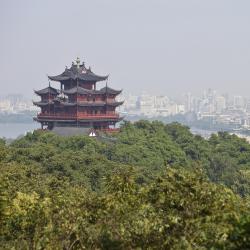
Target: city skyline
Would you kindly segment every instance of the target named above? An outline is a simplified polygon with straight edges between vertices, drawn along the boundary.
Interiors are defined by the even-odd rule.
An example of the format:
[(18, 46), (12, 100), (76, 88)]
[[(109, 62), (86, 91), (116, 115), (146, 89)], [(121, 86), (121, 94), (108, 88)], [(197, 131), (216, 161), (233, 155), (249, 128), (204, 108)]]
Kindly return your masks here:
[[(215, 89), (208, 88), (203, 90), (199, 95), (195, 95), (190, 91), (185, 93), (181, 93), (177, 98), (172, 96), (161, 93), (161, 95), (154, 95), (153, 93), (143, 92), (137, 96), (135, 93), (124, 93), (117, 99), (121, 101), (125, 101), (125, 105), (121, 108), (124, 109), (131, 104), (131, 102), (135, 103), (142, 102), (146, 103), (155, 102), (157, 106), (163, 106), (169, 104), (185, 105), (185, 111), (181, 107), (182, 112), (197, 111), (197, 108), (193, 108), (190, 106), (195, 106), (199, 101), (199, 106), (202, 100), (207, 100), (215, 105), (214, 109), (220, 107), (219, 110), (222, 110), (233, 106), (235, 107), (240, 106), (240, 108), (244, 108), (250, 101), (250, 97), (246, 97), (241, 95), (230, 95), (225, 91), (222, 93)], [(7, 103), (7, 106), (11, 106), (20, 104), (25, 106), (33, 106), (32, 101), (36, 101), (38, 99), (36, 95), (34, 98), (29, 98), (26, 96), (20, 94), (16, 94), (12, 93), (7, 95), (0, 95), (0, 104)], [(147, 105), (151, 109), (155, 104)], [(16, 109), (12, 107), (11, 110)], [(32, 109), (31, 107), (28, 108)], [(186, 103), (189, 102), (189, 104)]]
[[(239, 132), (243, 133), (250, 130), (250, 98), (246, 98), (240, 95), (230, 95), (225, 93), (221, 93), (213, 89), (204, 89), (200, 95), (193, 95), (192, 93), (188, 92), (180, 96), (181, 98), (177, 100), (171, 96), (162, 94), (160, 95), (156, 95), (144, 93), (140, 95), (128, 94), (124, 93), (123, 95), (116, 98), (116, 102), (124, 104), (117, 110), (119, 115), (129, 121), (135, 121), (139, 119), (154, 119), (166, 122), (178, 122), (190, 126), (192, 129), (203, 129), (200, 131), (223, 131), (221, 130)], [(35, 115), (39, 113), (39, 109), (35, 106), (31, 100), (26, 98), (19, 94), (20, 95), (9, 95), (5, 97), (0, 97), (0, 117), (2, 121), (6, 119), (11, 122), (25, 122), (30, 123)], [(210, 134), (205, 133), (204, 136), (208, 136)], [(197, 133), (202, 133), (198, 130)], [(37, 102), (39, 98), (35, 100)]]

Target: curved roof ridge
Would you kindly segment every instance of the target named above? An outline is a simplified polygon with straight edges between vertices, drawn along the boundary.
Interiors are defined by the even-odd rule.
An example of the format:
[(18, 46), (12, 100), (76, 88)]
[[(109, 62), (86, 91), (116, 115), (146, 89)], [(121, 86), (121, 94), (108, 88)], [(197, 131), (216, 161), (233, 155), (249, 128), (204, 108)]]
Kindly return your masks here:
[(61, 74), (54, 76), (48, 76), (49, 79), (55, 81), (61, 81), (70, 80), (70, 79), (74, 80), (78, 79), (84, 81), (90, 81), (94, 82), (106, 80), (108, 77), (108, 75), (104, 76), (101, 76), (96, 74), (92, 72), (91, 68), (88, 69), (86, 68), (84, 63), (80, 64), (74, 64), (74, 62), (70, 68), (65, 67), (67, 68)]
[(107, 86), (104, 87), (99, 90), (99, 91), (103, 93), (107, 93), (105, 92), (112, 94), (119, 94), (123, 91), (121, 90), (116, 90)]
[(38, 95), (41, 95), (49, 93), (54, 94), (59, 94), (59, 90), (54, 88), (50, 86), (47, 87), (43, 89), (39, 90), (35, 91), (37, 90), (33, 91)]

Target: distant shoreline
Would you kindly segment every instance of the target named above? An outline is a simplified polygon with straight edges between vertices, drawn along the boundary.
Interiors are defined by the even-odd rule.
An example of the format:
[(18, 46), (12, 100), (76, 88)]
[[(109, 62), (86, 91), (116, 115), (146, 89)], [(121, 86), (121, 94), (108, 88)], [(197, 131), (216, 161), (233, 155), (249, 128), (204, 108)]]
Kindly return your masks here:
[[(18, 137), (36, 129), (40, 128), (40, 125), (33, 120), (33, 117), (36, 116), (36, 112), (27, 112), (20, 113), (0, 113), (0, 137), (2, 137), (14, 139)], [(214, 127), (208, 127), (205, 123), (203, 128), (202, 124), (191, 123), (193, 122), (188, 123), (183, 119), (173, 119), (176, 117), (161, 117), (149, 118), (142, 116), (132, 117), (127, 115), (125, 119), (126, 120), (133, 122), (140, 120), (149, 120), (151, 121), (156, 120), (160, 121), (164, 123), (168, 123), (177, 122), (183, 125), (188, 126), (193, 134), (200, 135), (205, 138), (209, 138), (211, 134), (219, 132), (225, 132), (242, 135), (243, 136), (249, 136), (249, 134), (245, 133), (233, 132), (232, 128), (218, 125)], [(180, 118), (179, 116), (175, 118)]]

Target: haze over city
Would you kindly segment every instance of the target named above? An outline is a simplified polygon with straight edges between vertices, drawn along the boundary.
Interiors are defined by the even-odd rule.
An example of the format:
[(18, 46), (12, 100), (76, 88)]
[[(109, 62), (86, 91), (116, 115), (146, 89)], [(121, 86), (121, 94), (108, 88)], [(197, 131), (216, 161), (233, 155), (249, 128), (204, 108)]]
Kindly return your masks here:
[(249, 14), (250, 2), (246, 0), (240, 1), (220, 0), (200, 1), (196, 0), (160, 1), (145, 1), (139, 0), (117, 1), (113, 0), (101, 1), (47, 1), (0, 1), (0, 27), (1, 31), (0, 52), (1, 94), (18, 93), (34, 98), (33, 89), (38, 89), (48, 83), (46, 74), (53, 75), (61, 73), (65, 66), (70, 66), (72, 61), (78, 56), (85, 61), (87, 66), (91, 65), (93, 71), (103, 75), (110, 74), (109, 81), (114, 88), (122, 89), (126, 92), (138, 94), (144, 91), (158, 95), (163, 94), (176, 97), (182, 93), (190, 91), (195, 94), (201, 93), (205, 88), (212, 88), (235, 95), (249, 96), (250, 86), (250, 35), (249, 28), (250, 18)]

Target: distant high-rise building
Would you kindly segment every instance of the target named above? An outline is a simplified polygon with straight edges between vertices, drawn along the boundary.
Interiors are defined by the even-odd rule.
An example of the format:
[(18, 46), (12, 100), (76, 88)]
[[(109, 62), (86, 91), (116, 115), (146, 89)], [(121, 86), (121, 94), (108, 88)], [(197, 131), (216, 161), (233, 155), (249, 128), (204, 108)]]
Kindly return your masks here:
[(244, 109), (245, 107), (245, 102), (243, 97), (241, 96), (234, 96), (233, 99), (233, 104), (235, 109)]
[(193, 104), (193, 98), (190, 92), (189, 92), (185, 94), (184, 97), (185, 112), (189, 112), (193, 111), (193, 107), (192, 102)]
[(123, 107), (124, 111), (128, 112), (129, 111), (134, 111), (138, 109), (138, 96), (133, 95), (129, 94), (130, 95), (127, 95), (125, 99), (127, 100), (124, 103), (121, 107)]
[(230, 101), (229, 94), (227, 93), (225, 93), (221, 95), (225, 98), (226, 105), (226, 109), (230, 104)]
[(177, 113), (184, 114), (185, 112), (185, 105), (180, 104), (178, 105), (177, 106)]
[(159, 108), (163, 108), (168, 106), (169, 102), (169, 98), (166, 96), (155, 96), (154, 99), (154, 107), (155, 109)]
[(139, 105), (140, 113), (144, 115), (153, 115), (154, 107), (154, 96), (151, 96), (147, 94), (142, 94), (139, 99), (139, 101), (138, 99)]
[(226, 100), (224, 96), (217, 96), (215, 100), (215, 105), (217, 114), (218, 113), (222, 113), (224, 109), (225, 111), (226, 107)]

